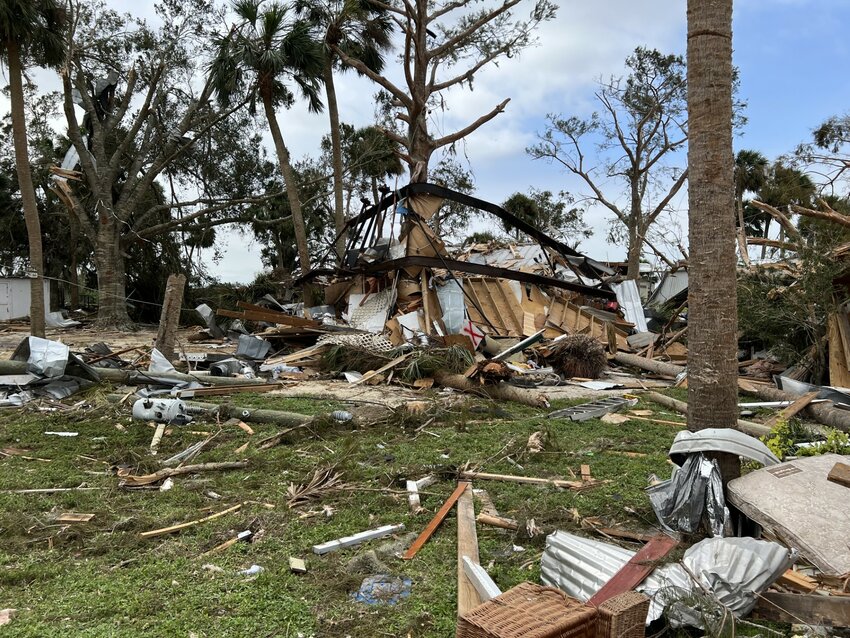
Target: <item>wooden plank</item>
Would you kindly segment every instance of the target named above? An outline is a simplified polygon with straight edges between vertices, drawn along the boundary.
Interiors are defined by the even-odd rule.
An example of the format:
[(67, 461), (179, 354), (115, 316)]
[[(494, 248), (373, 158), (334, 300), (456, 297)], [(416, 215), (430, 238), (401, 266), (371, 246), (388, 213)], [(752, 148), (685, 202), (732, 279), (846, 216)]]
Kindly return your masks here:
[(468, 489), (461, 492), (458, 502), (457, 544), (458, 558), (457, 562), (458, 586), (457, 612), (460, 617), (483, 602), (476, 588), (466, 574), (464, 568), (464, 557), (477, 566), (480, 562), (472, 490)]
[(806, 593), (811, 593), (818, 589), (818, 582), (812, 578), (793, 569), (789, 569), (775, 582), (779, 585)]
[(91, 513), (79, 513), (69, 512), (61, 515), (56, 518), (56, 522), (65, 523), (70, 523), (87, 522), (94, 518), (95, 514)]
[(501, 316), (491, 298), (483, 282), (483, 279), (468, 280), (469, 286), (474, 292), (474, 294), (485, 316), (485, 321), (492, 325), (496, 330), (496, 334), (500, 336), (514, 336)]
[(818, 395), (819, 391), (814, 391), (799, 397), (790, 405), (767, 420), (764, 425), (768, 427), (773, 428), (781, 420), (787, 420), (791, 418), (807, 407)]
[(197, 388), (188, 390), (178, 390), (174, 395), (179, 398), (184, 397), (189, 398), (193, 396), (206, 396), (227, 395), (235, 393), (248, 392), (265, 392), (285, 387), (280, 383), (270, 383), (266, 384), (261, 384), (241, 385)]
[(850, 465), (838, 462), (833, 466), (828, 475), (828, 481), (847, 487), (850, 487)]
[(638, 585), (657, 567), (657, 563), (678, 545), (678, 541), (664, 534), (660, 534), (655, 536), (642, 548), (588, 601), (589, 605), (598, 606), (613, 597), (631, 590)]
[(469, 581), (475, 589), (482, 603), (502, 594), (500, 589), (481, 565), (472, 561), (469, 556), (463, 556), (462, 559), (464, 573)]
[(321, 324), (317, 321), (291, 315), (261, 306), (242, 301), (237, 301), (237, 307), (247, 311), (250, 311), (280, 318), (275, 322), (280, 324), (302, 327), (315, 327)]
[(409, 548), (401, 558), (408, 560), (412, 559), (434, 532), (460, 497), (468, 487), (470, 483), (461, 481), (451, 495)]
[(850, 597), (840, 596), (823, 596), (815, 594), (805, 594), (770, 592), (766, 592), (758, 597), (753, 613), (753, 617), (769, 620), (797, 624), (822, 625), (836, 627), (850, 627)]
[(383, 537), (406, 529), (403, 523), (395, 525), (386, 525), (375, 529), (369, 530), (323, 543), (312, 547), (314, 553), (321, 555), (333, 551), (357, 545), (366, 541)]
[[(497, 279), (495, 282), (495, 287), (503, 304), (506, 312), (513, 322), (518, 335), (522, 338), (524, 330), (524, 313), (513, 291), (505, 280)], [(537, 330), (533, 330), (530, 334), (534, 334)], [(533, 315), (532, 317), (532, 326), (533, 324)]]
[(536, 485), (548, 485), (568, 489), (582, 489), (588, 485), (579, 481), (569, 481), (557, 479), (552, 479), (498, 474), (479, 472), (462, 472), (461, 478), (473, 480), (473, 479), (494, 480)]
[(359, 379), (350, 384), (353, 385), (357, 385), (363, 383), (376, 376), (393, 368), (401, 363), (414, 354), (409, 352), (394, 359), (377, 370), (366, 373)]
[(591, 470), (589, 464), (582, 464), (580, 467), (581, 479), (586, 482), (592, 480)]
[(206, 522), (216, 519), (239, 510), (242, 506), (241, 503), (227, 509), (203, 518), (167, 527), (140, 533), (140, 537), (149, 538), (159, 536), (181, 530)]

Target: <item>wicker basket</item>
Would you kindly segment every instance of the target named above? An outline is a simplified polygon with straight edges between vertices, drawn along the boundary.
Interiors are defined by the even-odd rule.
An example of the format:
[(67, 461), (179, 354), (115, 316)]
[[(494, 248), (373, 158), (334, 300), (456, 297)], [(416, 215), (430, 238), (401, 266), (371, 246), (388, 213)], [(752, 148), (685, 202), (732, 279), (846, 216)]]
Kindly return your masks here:
[(456, 638), (595, 638), (597, 613), (595, 609), (586, 606), (557, 589), (525, 582), (469, 611), (458, 620)]
[(650, 599), (644, 594), (633, 591), (629, 591), (613, 597), (598, 606), (598, 614), (596, 638), (645, 638), (645, 625), (650, 604)]

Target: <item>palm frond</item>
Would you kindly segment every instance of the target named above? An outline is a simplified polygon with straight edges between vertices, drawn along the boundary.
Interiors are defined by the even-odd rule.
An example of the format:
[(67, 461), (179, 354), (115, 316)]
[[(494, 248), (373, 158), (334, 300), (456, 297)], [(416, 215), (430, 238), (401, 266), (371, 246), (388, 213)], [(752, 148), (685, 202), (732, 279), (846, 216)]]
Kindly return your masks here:
[(319, 499), (324, 494), (335, 489), (338, 489), (344, 485), (341, 479), (342, 474), (336, 471), (334, 467), (328, 467), (315, 470), (310, 480), (305, 483), (300, 484), (290, 483), (287, 489), (287, 494), (288, 498), (287, 503), (288, 507), (293, 508), (310, 502)]

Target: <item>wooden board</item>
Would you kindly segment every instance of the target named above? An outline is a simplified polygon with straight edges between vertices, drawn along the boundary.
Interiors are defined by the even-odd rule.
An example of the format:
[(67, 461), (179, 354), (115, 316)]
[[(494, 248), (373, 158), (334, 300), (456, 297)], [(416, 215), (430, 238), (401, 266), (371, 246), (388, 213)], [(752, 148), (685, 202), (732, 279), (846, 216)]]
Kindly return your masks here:
[(782, 622), (800, 624), (822, 625), (836, 627), (850, 627), (850, 597), (844, 596), (822, 596), (815, 594), (804, 594), (769, 592), (764, 592), (757, 600), (753, 613), (753, 617)]
[(457, 549), (458, 561), (457, 569), (458, 579), (458, 597), (457, 614), (461, 616), (480, 604), (483, 600), (465, 572), (463, 558), (467, 557), (473, 564), (478, 565), (480, 563), (472, 489), (462, 491), (458, 501)]
[(640, 550), (588, 601), (589, 605), (598, 606), (613, 597), (631, 590), (638, 585), (657, 567), (657, 563), (678, 545), (677, 541), (666, 535), (660, 534), (655, 536)]
[(850, 465), (841, 462), (834, 464), (827, 477), (828, 481), (847, 487), (850, 487)]
[(795, 400), (788, 406), (778, 413), (766, 421), (764, 425), (772, 428), (782, 419), (786, 420), (791, 418), (807, 407), (818, 395), (819, 391), (814, 391), (801, 396)]
[(88, 522), (96, 515), (92, 513), (77, 513), (69, 512), (63, 514), (56, 518), (56, 522), (66, 523)]
[(779, 585), (806, 593), (811, 593), (818, 589), (818, 582), (812, 578), (806, 575), (789, 568), (776, 582)]
[(408, 560), (412, 559), (423, 545), (424, 545), (434, 532), (460, 497), (466, 490), (469, 485), (469, 482), (459, 482), (457, 487), (451, 495), (417, 538), (404, 554), (403, 559)]

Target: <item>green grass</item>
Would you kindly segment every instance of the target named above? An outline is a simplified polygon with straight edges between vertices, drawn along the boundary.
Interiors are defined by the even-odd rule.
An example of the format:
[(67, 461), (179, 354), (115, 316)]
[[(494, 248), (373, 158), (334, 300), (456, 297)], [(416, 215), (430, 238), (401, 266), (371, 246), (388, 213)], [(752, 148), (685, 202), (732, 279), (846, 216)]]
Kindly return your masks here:
[[(319, 557), (312, 553), (311, 545), (386, 524), (403, 522), (409, 532), (419, 533), (452, 490), (459, 467), (491, 472), (566, 479), (589, 463), (594, 477), (609, 482), (583, 493), (492, 481), (479, 481), (503, 516), (524, 520), (533, 518), (544, 531), (580, 529), (574, 514), (603, 517), (607, 523), (645, 530), (655, 519), (643, 490), (651, 473), (668, 477), (667, 451), (677, 428), (641, 420), (614, 426), (595, 420), (579, 423), (546, 420), (544, 411), (516, 405), (481, 402), (430, 415), (388, 419), (379, 425), (318, 427), (270, 450), (234, 451), (244, 443), (274, 433), (274, 427), (255, 424), (252, 438), (236, 427), (221, 431), (193, 463), (248, 459), (248, 469), (177, 477), (172, 491), (120, 491), (113, 467), (128, 466), (138, 473), (157, 470), (160, 461), (204, 437), (190, 431), (216, 431), (214, 422), (172, 428), (155, 458), (148, 451), (153, 428), (130, 420), (126, 410), (102, 403), (70, 412), (3, 411), (0, 447), (26, 448), (28, 456), (52, 459), (48, 462), (0, 456), (0, 484), (5, 489), (91, 486), (105, 489), (44, 495), (0, 494), (0, 607), (18, 608), (18, 615), (2, 631), (4, 636), (160, 637), (165, 636), (387, 636), (442, 637), (454, 635), (456, 607), (456, 526), (453, 512), (412, 562), (384, 556), (389, 573), (412, 578), (411, 596), (395, 606), (369, 606), (349, 600), (366, 573), (347, 570), (348, 561), (382, 545), (382, 540)], [(529, 538), (499, 529), (478, 526), (481, 562), (504, 591), (523, 580), (539, 581), (538, 560), (545, 537)], [(287, 485), (308, 481), (315, 468), (334, 464), (350, 489), (326, 493), (310, 507), (287, 508)], [(234, 404), (318, 414), (345, 406), (337, 402), (241, 395)], [(143, 539), (140, 532), (199, 518), (241, 502), (242, 510), (172, 535)], [(423, 513), (410, 514), (403, 481), (436, 472), (442, 479), (422, 494)], [(205, 557), (200, 555), (246, 528), (264, 531), (260, 540)], [(57, 512), (95, 513), (90, 523), (56, 524)], [(535, 431), (545, 432), (545, 452), (525, 453), (526, 440)], [(288, 556), (306, 557), (309, 572), (303, 576), (289, 573)], [(266, 570), (253, 580), (237, 572), (255, 563)], [(51, 430), (78, 431), (77, 438), (61, 438), (42, 434)], [(435, 421), (417, 435), (414, 428), (433, 416)], [(661, 419), (679, 420), (650, 405)], [(204, 564), (214, 564), (224, 572), (206, 571)], [(525, 468), (520, 470), (505, 459), (506, 454)], [(321, 511), (324, 505), (334, 509), (330, 518)], [(638, 452), (646, 456), (628, 457), (621, 452)]]

